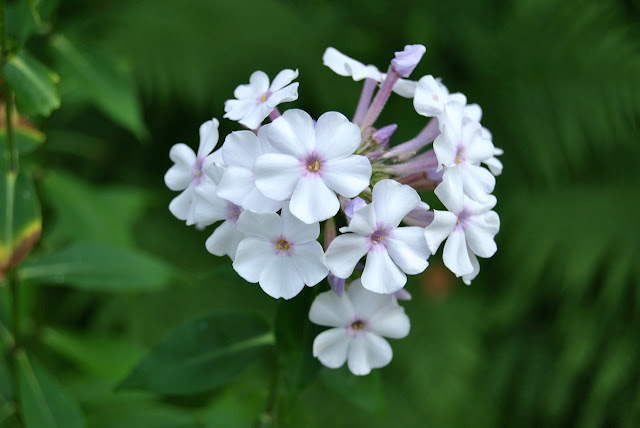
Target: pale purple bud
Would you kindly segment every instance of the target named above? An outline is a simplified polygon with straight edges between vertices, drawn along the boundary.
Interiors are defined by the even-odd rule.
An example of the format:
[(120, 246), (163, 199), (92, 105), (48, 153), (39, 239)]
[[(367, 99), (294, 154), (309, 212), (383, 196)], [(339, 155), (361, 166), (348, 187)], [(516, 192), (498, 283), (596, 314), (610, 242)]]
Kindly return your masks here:
[(367, 205), (367, 204), (362, 198), (358, 197), (356, 197), (349, 203), (345, 210), (345, 212), (350, 222), (355, 212), (359, 209)]
[(385, 148), (388, 144), (391, 137), (397, 129), (398, 126), (396, 124), (392, 124), (383, 127), (374, 132), (372, 137), (375, 142), (381, 147)]
[(421, 203), (415, 209), (410, 212), (403, 218), (403, 222), (408, 225), (411, 226), (426, 227), (430, 225), (433, 220), (434, 216), (434, 212), (429, 210), (429, 205), (423, 202), (419, 202)]
[(395, 292), (394, 295), (395, 296), (397, 300), (411, 300), (412, 298), (411, 294), (404, 288), (401, 288), (401, 289)]
[(344, 291), (345, 283), (345, 279), (336, 277), (331, 273), (329, 273), (328, 277), (328, 281), (332, 289), (335, 293), (337, 296), (341, 297)]
[(395, 54), (395, 59), (393, 59), (391, 63), (394, 70), (397, 73), (402, 77), (406, 78), (411, 74), (420, 61), (426, 50), (425, 46), (418, 44), (413, 45), (406, 45), (403, 51), (397, 52)]

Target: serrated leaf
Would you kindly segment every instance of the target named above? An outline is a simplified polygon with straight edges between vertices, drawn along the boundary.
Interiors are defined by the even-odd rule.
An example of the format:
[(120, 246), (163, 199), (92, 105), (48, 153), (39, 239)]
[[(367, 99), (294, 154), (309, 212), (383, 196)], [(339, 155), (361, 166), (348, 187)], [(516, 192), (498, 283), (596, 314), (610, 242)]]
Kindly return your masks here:
[(23, 280), (31, 280), (47, 284), (64, 284), (75, 288), (94, 291), (113, 292), (154, 291), (167, 286), (173, 275), (173, 270), (168, 264), (152, 256), (134, 249), (122, 248), (89, 244), (76, 244), (59, 251), (31, 260), (23, 265), (19, 272), (19, 278)]
[(24, 114), (29, 115), (37, 115), (48, 116), (60, 106), (60, 101), (56, 87), (60, 77), (24, 50), (17, 55), (10, 57), (4, 67), (4, 75), (8, 84), (15, 94), (16, 102), (19, 111)]
[(147, 137), (147, 131), (143, 121), (141, 104), (132, 81), (127, 71), (113, 60), (112, 56), (102, 52), (98, 46), (85, 47), (78, 41), (72, 41), (69, 37), (58, 34), (52, 38), (52, 46), (59, 72), (63, 79), (63, 86), (68, 82), (76, 83), (76, 88), (67, 88), (74, 91), (75, 95), (85, 98), (114, 121), (130, 131), (140, 139)]
[(273, 334), (265, 320), (258, 316), (251, 314), (222, 312), (191, 320), (181, 325), (158, 345), (133, 371), (119, 386), (119, 389), (140, 389), (162, 394), (175, 395), (193, 394), (207, 391), (224, 384), (234, 378), (248, 365), (262, 355), (263, 351), (274, 343)]
[(53, 377), (41, 366), (29, 358), (25, 352), (21, 351), (16, 356), (21, 396), (21, 407), (25, 428), (76, 428), (85, 426), (83, 416), (77, 403), (71, 396), (67, 394)]
[(2, 171), (0, 178), (0, 200), (2, 204), (0, 210), (0, 280), (3, 279), (8, 269), (20, 263), (39, 239), (42, 227), (42, 219), (40, 206), (31, 177), (27, 172), (22, 171), (16, 176), (14, 172)]
[(278, 362), (290, 396), (294, 398), (314, 379), (322, 365), (312, 354), (312, 345), (315, 338), (322, 330), (322, 328), (310, 322), (308, 316), (310, 307), (315, 295), (313, 288), (305, 288), (295, 300), (285, 300), (279, 303), (275, 324), (275, 332), (277, 347)]

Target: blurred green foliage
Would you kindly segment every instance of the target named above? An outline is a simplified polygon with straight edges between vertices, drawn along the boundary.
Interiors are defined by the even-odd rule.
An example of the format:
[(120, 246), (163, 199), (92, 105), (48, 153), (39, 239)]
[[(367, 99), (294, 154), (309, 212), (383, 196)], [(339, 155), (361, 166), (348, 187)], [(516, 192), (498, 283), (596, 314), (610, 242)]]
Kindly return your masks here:
[[(283, 387), (276, 419), (283, 426), (532, 427), (640, 427), (640, 224), (639, 164), (640, 84), (640, 4), (631, 0), (505, 0), (298, 2), (291, 0), (93, 0), (8, 1), (8, 26), (14, 49), (25, 48), (7, 63), (5, 73), (18, 98), (30, 103), (32, 75), (21, 74), (20, 61), (36, 61), (47, 102), (18, 107), (24, 116), (15, 128), (30, 150), (21, 151), (21, 168), (33, 173), (43, 206), (43, 238), (24, 265), (20, 307), (29, 352), (19, 356), (25, 422), (33, 426), (49, 426), (51, 411), (38, 407), (53, 395), (70, 427), (242, 427), (270, 420), (264, 415), (272, 380), (272, 360), (285, 361), (296, 370)], [(212, 257), (203, 246), (209, 232), (190, 229), (170, 215), (167, 206), (173, 195), (161, 180), (169, 166), (168, 149), (178, 141), (196, 146), (198, 125), (212, 117), (223, 118), (223, 102), (258, 68), (273, 76), (282, 68), (299, 68), (300, 98), (294, 104), (316, 117), (328, 109), (353, 114), (361, 86), (322, 67), (322, 51), (330, 45), (359, 60), (384, 68), (397, 50), (410, 43), (423, 43), (428, 51), (413, 76), (432, 74), (483, 107), (483, 125), (490, 129), (506, 169), (495, 189), (502, 223), (496, 257), (481, 262), (481, 275), (467, 288), (444, 270), (435, 255), (426, 273), (408, 282), (413, 299), (405, 305), (413, 326), (408, 338), (392, 342), (395, 356), (390, 366), (363, 378), (310, 365), (292, 347), (256, 360), (229, 385), (184, 397), (114, 389), (150, 350), (188, 319), (222, 309), (249, 311), (275, 321), (276, 335), (292, 346), (309, 341), (302, 316), (236, 276), (228, 260)], [(398, 123), (395, 143), (411, 138), (425, 124), (406, 99), (391, 99), (378, 124)], [(107, 262), (101, 284), (88, 285), (83, 271), (37, 270), (68, 256)], [(17, 427), (8, 361), (0, 360), (0, 427)], [(10, 348), (8, 292), (0, 286), (0, 350)], [(238, 128), (235, 123), (221, 119), (221, 136)], [(306, 389), (298, 386), (300, 378), (318, 372)], [(0, 131), (2, 158), (6, 143)]]

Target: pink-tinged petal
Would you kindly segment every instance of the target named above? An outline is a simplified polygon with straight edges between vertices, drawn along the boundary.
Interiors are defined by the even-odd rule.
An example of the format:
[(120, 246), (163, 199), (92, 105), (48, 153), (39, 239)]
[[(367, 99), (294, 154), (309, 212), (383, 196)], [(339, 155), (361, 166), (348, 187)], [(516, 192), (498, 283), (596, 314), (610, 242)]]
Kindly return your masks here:
[(243, 125), (250, 129), (257, 129), (266, 118), (273, 110), (273, 107), (271, 107), (265, 102), (256, 105), (254, 109), (250, 111), (247, 115), (237, 121)]
[(182, 143), (179, 143), (172, 146), (169, 153), (169, 157), (175, 164), (191, 169), (196, 161), (196, 155), (192, 149), (188, 146)]
[(327, 267), (323, 249), (319, 242), (314, 241), (301, 244), (296, 244), (291, 259), (297, 269), (305, 284), (310, 287), (315, 285), (327, 277), (329, 271)]
[[(356, 197), (349, 202), (344, 209), (345, 214), (350, 222), (354, 216), (356, 211), (366, 206), (367, 204), (362, 198)], [(343, 206), (342, 200), (340, 205)], [(375, 216), (375, 212), (373, 212), (374, 218)], [(374, 223), (375, 226), (375, 220)]]
[(187, 221), (187, 225), (192, 225), (196, 223), (193, 217), (195, 197), (194, 186), (189, 186), (171, 201), (169, 207), (170, 212), (178, 219)]
[(353, 339), (350, 344), (347, 358), (349, 370), (355, 375), (366, 375), (370, 373), (371, 369), (383, 367), (389, 364), (393, 356), (392, 348), (387, 341), (379, 336), (371, 333), (366, 333)]
[(433, 255), (436, 252), (441, 243), (452, 233), (457, 223), (458, 217), (454, 214), (448, 211), (434, 211), (434, 218), (431, 224), (425, 228), (424, 233), (428, 248)]
[(466, 242), (472, 252), (481, 257), (487, 258), (493, 256), (497, 250), (497, 247), (494, 238), (499, 229), (500, 221), (497, 213), (490, 211), (484, 215), (478, 216), (474, 216), (469, 219), (469, 223), (465, 231)]
[(348, 227), (345, 231), (353, 232), (365, 236), (372, 234), (376, 230), (377, 222), (373, 203), (356, 210)]
[(219, 130), (218, 132), (219, 123), (217, 119), (214, 118), (210, 120), (205, 122), (200, 126), (199, 130), (200, 140), (198, 152), (198, 157), (203, 158), (210, 154), (213, 150), (217, 144), (219, 136)]
[(315, 148), (315, 136), (313, 120), (304, 110), (294, 109), (286, 110), (282, 115), (272, 122), (266, 135), (269, 142), (273, 147), (281, 153), (293, 156), (300, 160)]
[(222, 117), (232, 120), (236, 121), (240, 120), (248, 115), (255, 109), (256, 103), (255, 99), (232, 99), (224, 102), (225, 115)]
[(309, 224), (325, 220), (333, 216), (338, 212), (340, 205), (337, 197), (333, 191), (329, 189), (319, 176), (315, 175), (310, 175), (301, 178), (292, 194), (290, 204), (290, 209), (294, 216), (306, 223)]
[(394, 70), (402, 77), (408, 77), (413, 71), (420, 61), (426, 50), (425, 46), (418, 44), (406, 45), (403, 51), (395, 52), (395, 57), (391, 63)]
[(434, 192), (448, 210), (454, 213), (460, 213), (463, 207), (464, 197), (464, 191), (463, 186), (464, 181), (462, 168), (456, 166), (456, 167), (447, 168), (444, 173), (443, 180), (436, 188)]
[(222, 198), (244, 207), (243, 202), (247, 195), (251, 193), (252, 190), (256, 188), (254, 182), (253, 175), (251, 171), (240, 167), (230, 166), (225, 171), (220, 182), (219, 186), (217, 186), (217, 195)]
[(388, 294), (394, 293), (405, 285), (407, 281), (406, 275), (400, 269), (392, 260), (388, 252), (382, 248), (368, 253), (362, 277), (362, 283), (363, 287), (375, 293)]
[(324, 160), (341, 159), (353, 154), (358, 147), (361, 141), (361, 131), (357, 125), (349, 121), (345, 116), (338, 112), (331, 111), (325, 113), (318, 118), (315, 129), (316, 144), (315, 147), (317, 152), (321, 155)]
[(355, 197), (366, 188), (369, 186), (372, 172), (371, 164), (367, 157), (356, 155), (352, 155), (342, 159), (336, 159), (325, 162), (322, 167), (322, 180), (332, 189), (340, 195), (351, 198)]
[(418, 83), (414, 81), (400, 78), (394, 85), (392, 90), (397, 94), (405, 98), (409, 99), (413, 98), (415, 94), (417, 89)]
[(265, 103), (272, 109), (276, 107), (279, 103), (294, 101), (298, 99), (298, 89), (300, 83), (296, 82), (283, 88), (271, 94)]
[(330, 368), (338, 368), (342, 366), (347, 359), (347, 354), (351, 340), (346, 330), (342, 328), (334, 328), (323, 332), (318, 335), (313, 342), (313, 355), (318, 358), (323, 365)]
[(185, 167), (182, 165), (175, 164), (167, 172), (164, 177), (164, 181), (167, 186), (170, 190), (177, 191), (183, 190), (187, 188), (192, 182), (194, 178), (193, 176), (193, 172), (190, 167)]
[(329, 46), (326, 50), (323, 56), (323, 64), (328, 67), (336, 73), (343, 76), (351, 76), (356, 81), (362, 80), (366, 78), (370, 78), (380, 82), (382, 79), (382, 73), (374, 66), (370, 65), (366, 66), (360, 62), (353, 59), (343, 54), (336, 49)]
[(355, 314), (350, 299), (344, 296), (338, 297), (334, 292), (330, 291), (321, 293), (315, 298), (310, 308), (309, 317), (310, 321), (318, 325), (334, 327), (342, 327), (352, 320)]
[(283, 236), (290, 242), (298, 244), (314, 241), (319, 237), (320, 231), (319, 223), (316, 222), (309, 224), (303, 222), (292, 214), (287, 203), (283, 207), (281, 214)]
[(397, 227), (405, 216), (420, 204), (420, 198), (418, 194), (414, 189), (407, 185), (403, 185), (393, 180), (386, 179), (380, 181), (374, 186), (372, 194), (373, 202), (375, 209), (377, 221), (391, 227)]
[(238, 231), (236, 225), (229, 221), (225, 221), (215, 229), (211, 236), (206, 240), (205, 245), (207, 251), (214, 255), (219, 256), (228, 255), (232, 261), (234, 260), (239, 243), (245, 238), (244, 234)]
[(398, 339), (406, 337), (409, 333), (410, 329), (410, 321), (403, 308), (397, 304), (386, 306), (373, 317), (369, 320), (369, 324), (370, 331), (380, 336)]
[(227, 165), (232, 166), (241, 167), (251, 171), (258, 157), (263, 154), (261, 146), (257, 136), (253, 132), (244, 130), (230, 133), (225, 139), (222, 149), (223, 160)]
[(402, 227), (394, 229), (392, 236), (385, 241), (387, 250), (394, 263), (406, 273), (414, 275), (423, 272), (429, 264), (427, 260), (430, 254), (424, 234), (424, 229), (419, 227)]
[(284, 69), (277, 74), (268, 90), (274, 92), (278, 91), (291, 83), (295, 79), (298, 77), (298, 70)]
[(265, 293), (274, 298), (283, 298), (287, 300), (292, 298), (299, 294), (304, 287), (304, 280), (293, 263), (292, 258), (285, 256), (275, 256), (260, 274), (259, 284)]
[(290, 198), (298, 182), (302, 176), (298, 160), (289, 155), (273, 153), (263, 155), (258, 158), (254, 167), (255, 184), (259, 191), (265, 196), (274, 200), (281, 201)]
[(233, 263), (233, 267), (240, 276), (249, 282), (254, 283), (259, 282), (260, 276), (262, 271), (277, 258), (273, 251), (272, 244), (264, 239), (253, 237), (247, 237), (240, 242), (235, 255), (235, 259)]
[(478, 275), (480, 270), (480, 266), (477, 257), (470, 251), (469, 250), (469, 254), (471, 262), (473, 267), (473, 271), (469, 274), (465, 275), (462, 276), (463, 281), (466, 285), (470, 285), (472, 280)]
[(402, 288), (393, 294), (394, 297), (398, 300), (412, 300), (412, 296), (411, 295), (406, 289), (407, 288)]
[(353, 316), (358, 317), (362, 317), (368, 321), (375, 317), (378, 312), (384, 311), (387, 306), (397, 306), (397, 304), (391, 295), (375, 293), (364, 288), (362, 285), (361, 279), (355, 279), (349, 286), (346, 293), (350, 301), (353, 308)]
[(352, 274), (355, 267), (359, 260), (368, 252), (371, 241), (367, 237), (355, 234), (344, 234), (336, 237), (329, 246), (326, 253), (327, 264), (331, 273), (340, 278), (347, 278)]
[(445, 244), (443, 254), (443, 261), (446, 267), (449, 268), (458, 277), (469, 274), (473, 271), (468, 249), (465, 238), (464, 232), (460, 229), (453, 231), (449, 236)]
[(463, 183), (464, 193), (476, 201), (481, 202), (485, 202), (491, 197), (490, 193), (494, 190), (496, 181), (495, 176), (486, 169), (480, 166), (472, 165), (466, 165), (466, 172), (463, 176)]
[[(240, 215), (238, 219), (238, 229), (242, 232), (249, 236), (261, 237), (266, 239), (271, 240), (282, 235), (282, 223), (279, 215), (275, 213), (257, 213), (245, 210)], [(272, 248), (270, 252), (274, 252)]]

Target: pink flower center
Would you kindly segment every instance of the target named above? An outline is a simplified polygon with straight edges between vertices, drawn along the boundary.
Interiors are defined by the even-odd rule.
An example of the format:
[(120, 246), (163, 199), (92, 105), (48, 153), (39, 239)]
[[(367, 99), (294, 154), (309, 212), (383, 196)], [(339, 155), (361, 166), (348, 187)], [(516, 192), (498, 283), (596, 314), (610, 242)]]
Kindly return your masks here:
[(225, 208), (227, 220), (233, 223), (236, 223), (239, 217), (243, 210), (242, 207), (239, 206), (230, 202), (228, 202), (226, 208)]
[(273, 93), (270, 91), (268, 91), (263, 94), (257, 99), (257, 103), (260, 104), (266, 102), (271, 95)]
[(289, 243), (285, 237), (281, 236), (280, 237), (273, 241), (274, 249), (275, 253), (278, 255), (290, 255), (290, 254), (293, 250), (293, 244)]
[(198, 157), (195, 163), (193, 164), (192, 169), (193, 181), (196, 186), (200, 184), (202, 177), (203, 173), (202, 170), (204, 159)]
[(323, 160), (314, 152), (313, 152), (308, 155), (302, 160), (302, 165), (304, 169), (305, 175), (312, 174), (320, 174), (322, 169), (323, 164)]

